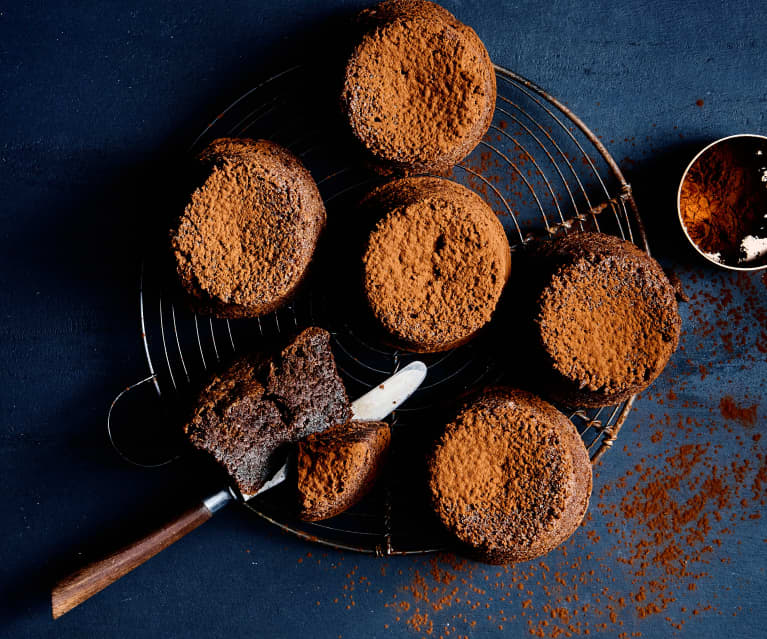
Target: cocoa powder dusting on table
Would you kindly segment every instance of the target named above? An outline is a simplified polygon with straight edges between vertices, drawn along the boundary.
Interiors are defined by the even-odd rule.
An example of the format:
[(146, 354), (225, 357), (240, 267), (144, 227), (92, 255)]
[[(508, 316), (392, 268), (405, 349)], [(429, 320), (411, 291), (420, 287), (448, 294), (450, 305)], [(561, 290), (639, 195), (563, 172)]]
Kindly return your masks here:
[[(638, 424), (640, 430), (666, 434), (670, 443), (653, 454), (643, 455), (640, 441), (624, 452), (625, 471), (617, 480), (600, 488), (583, 528), (571, 541), (541, 560), (491, 568), (447, 553), (413, 562), (410, 581), (386, 603), (420, 637), (468, 637), (485, 625), (523, 621), (530, 635), (541, 637), (568, 637), (605, 633), (624, 638), (641, 636), (641, 619), (658, 616), (673, 630), (682, 630), (688, 621), (703, 614), (726, 614), (717, 607), (715, 588), (727, 586), (712, 583), (710, 564), (729, 561), (735, 530), (760, 518), (767, 492), (767, 459), (756, 438), (747, 449), (748, 458), (723, 459), (723, 445), (698, 436), (706, 432), (707, 421), (695, 419), (691, 427), (681, 415), (676, 421), (667, 415), (654, 417), (650, 424)], [(608, 530), (605, 536), (593, 529), (598, 521)]]
[[(693, 271), (684, 274), (685, 279), (699, 284), (691, 298), (680, 354), (671, 361), (668, 373), (639, 400), (645, 403), (644, 418), (630, 417), (619, 444), (595, 469), (595, 488), (591, 508), (580, 530), (566, 543), (542, 559), (508, 566), (486, 566), (448, 553), (414, 559), (409, 562), (391, 561), (405, 582), (394, 592), (384, 593), (392, 623), (403, 623), (418, 637), (471, 637), (488, 630), (524, 626), (530, 635), (539, 637), (616, 636), (622, 639), (642, 636), (641, 627), (652, 619), (667, 625), (670, 634), (693, 631), (685, 625), (715, 616), (740, 614), (740, 607), (723, 608), (719, 593), (749, 585), (719, 580), (717, 572), (737, 558), (741, 538), (757, 535), (767, 498), (767, 454), (761, 434), (744, 430), (752, 416), (756, 424), (755, 399), (743, 390), (707, 401), (689, 391), (700, 383), (700, 365), (725, 389), (731, 382), (720, 374), (736, 365), (751, 366), (765, 358), (756, 348), (767, 319), (767, 309), (756, 277), (701, 277)], [(370, 585), (358, 574), (351, 572), (344, 593)], [(738, 347), (735, 353), (721, 347), (729, 340)], [(685, 352), (685, 346), (696, 351), (694, 363)], [(766, 381), (761, 380), (757, 392), (762, 396)], [(739, 445), (734, 451), (728, 442), (733, 440)], [(609, 473), (611, 481), (599, 477)]]
[(739, 406), (731, 396), (726, 396), (721, 399), (719, 406), (722, 416), (728, 420), (733, 420), (738, 422), (745, 426), (753, 426), (756, 422), (758, 404), (747, 407)]

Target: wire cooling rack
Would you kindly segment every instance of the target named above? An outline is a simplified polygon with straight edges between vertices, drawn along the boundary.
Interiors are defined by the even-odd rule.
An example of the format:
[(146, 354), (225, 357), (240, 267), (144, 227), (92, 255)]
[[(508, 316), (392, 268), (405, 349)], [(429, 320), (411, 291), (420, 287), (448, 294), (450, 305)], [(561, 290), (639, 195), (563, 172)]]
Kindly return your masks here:
[[(159, 261), (150, 255), (143, 262), (139, 295), (141, 336), (148, 368), (147, 377), (123, 390), (114, 400), (108, 418), (111, 438), (126, 421), (126, 396), (131, 397), (135, 411), (150, 410), (147, 391), (165, 405), (184, 404), (212, 370), (229, 361), (237, 353), (264, 346), (297, 329), (315, 324), (331, 330), (337, 362), (351, 397), (358, 396), (413, 359), (423, 359), (430, 369), (424, 385), (392, 418), (393, 444), (386, 475), (374, 492), (355, 508), (326, 522), (298, 522), (289, 514), (287, 489), (276, 488), (247, 503), (248, 508), (282, 528), (304, 538), (343, 549), (392, 555), (440, 550), (446, 544), (426, 502), (423, 460), (445, 406), (469, 390), (501, 381), (504, 368), (496, 349), (497, 331), (446, 353), (416, 356), (380, 345), (358, 330), (343, 310), (310, 287), (279, 311), (258, 319), (229, 321), (194, 315), (178, 299)], [(582, 121), (563, 104), (520, 75), (496, 65), (498, 96), (491, 128), (472, 154), (452, 171), (451, 178), (478, 192), (496, 210), (515, 252), (532, 239), (576, 229), (610, 233), (632, 241), (649, 253), (646, 237), (630, 187), (608, 151)], [(358, 164), (339, 136), (333, 99), (307, 101), (307, 87), (314, 86), (318, 77), (312, 68), (300, 66), (285, 70), (248, 91), (216, 117), (192, 144), (193, 153), (217, 137), (267, 138), (290, 148), (313, 173), (327, 206), (329, 221), (342, 220), (366, 192), (381, 180)], [(634, 399), (599, 410), (565, 409), (581, 434), (594, 462), (614, 443)]]

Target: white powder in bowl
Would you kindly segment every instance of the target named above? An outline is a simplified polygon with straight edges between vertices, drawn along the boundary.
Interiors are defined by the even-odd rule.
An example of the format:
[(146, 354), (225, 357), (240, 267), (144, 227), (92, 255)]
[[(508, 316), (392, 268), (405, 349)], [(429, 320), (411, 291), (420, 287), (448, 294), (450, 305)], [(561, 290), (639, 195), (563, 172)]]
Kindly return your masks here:
[(758, 237), (753, 235), (747, 235), (742, 239), (740, 246), (740, 252), (739, 263), (747, 263), (767, 256), (767, 238)]

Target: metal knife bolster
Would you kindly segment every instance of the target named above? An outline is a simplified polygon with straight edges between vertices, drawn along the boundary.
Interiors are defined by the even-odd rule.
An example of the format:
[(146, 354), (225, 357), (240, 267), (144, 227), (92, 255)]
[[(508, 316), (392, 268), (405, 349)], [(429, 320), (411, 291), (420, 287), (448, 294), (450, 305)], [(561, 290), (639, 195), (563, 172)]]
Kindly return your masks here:
[[(385, 418), (409, 398), (418, 388), (426, 377), (427, 367), (423, 362), (416, 361), (409, 364), (356, 400), (351, 404), (352, 414), (352, 419), (356, 421), (379, 421)], [(286, 462), (255, 494), (242, 494), (243, 499), (247, 500), (270, 489), (283, 481), (287, 478), (289, 462)]]

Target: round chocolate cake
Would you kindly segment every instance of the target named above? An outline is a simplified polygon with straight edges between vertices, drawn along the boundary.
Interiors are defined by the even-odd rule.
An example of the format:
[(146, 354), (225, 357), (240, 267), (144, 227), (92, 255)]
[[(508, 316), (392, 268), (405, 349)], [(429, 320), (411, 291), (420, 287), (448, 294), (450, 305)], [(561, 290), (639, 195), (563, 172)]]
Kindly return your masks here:
[(487, 51), (475, 32), (440, 6), (423, 0), (389, 0), (362, 12), (358, 19), (363, 34), (346, 65), (341, 103), (352, 133), (379, 169), (388, 172), (408, 173), (445, 171), (465, 157), (479, 142), (489, 127), (494, 112), (496, 96), (495, 72)]
[(448, 424), (438, 442), (429, 463), (429, 484), (432, 500), (437, 516), (465, 553), (482, 561), (498, 564), (529, 560), (545, 554), (564, 541), (575, 531), (585, 515), (592, 487), (591, 467), (587, 451), (573, 424), (550, 404), (527, 392), (506, 388), (488, 389), (460, 411), (455, 420)]
[(537, 354), (534, 359), (541, 369), (541, 389), (544, 394), (567, 405), (593, 407), (615, 404), (646, 388), (662, 371), (678, 344), (681, 325), (674, 289), (658, 263), (632, 244), (613, 236), (593, 233), (576, 233), (543, 243), (531, 250), (525, 264), (526, 270), (536, 274), (523, 285), (528, 287), (531, 339)]
[(312, 177), (297, 158), (281, 146), (265, 140), (217, 139), (198, 156), (206, 177), (192, 194), (176, 227), (171, 231), (171, 245), (178, 277), (196, 310), (224, 318), (255, 317), (273, 311), (290, 298), (304, 278), (326, 220), (324, 205)]
[(363, 279), (365, 298), (377, 323), (391, 342), (404, 349), (416, 352), (434, 352), (446, 350), (466, 342), (490, 320), (510, 272), (510, 248), (503, 228), (493, 211), (477, 194), (454, 182), (434, 177), (414, 177), (396, 180), (377, 188), (363, 201), (361, 214), (379, 220), (367, 241), (363, 259)]
[(300, 518), (307, 521), (319, 521), (335, 516), (356, 504), (370, 491), (382, 470), (391, 438), (389, 426), (382, 422), (349, 422), (308, 437), (299, 443), (296, 460)]

